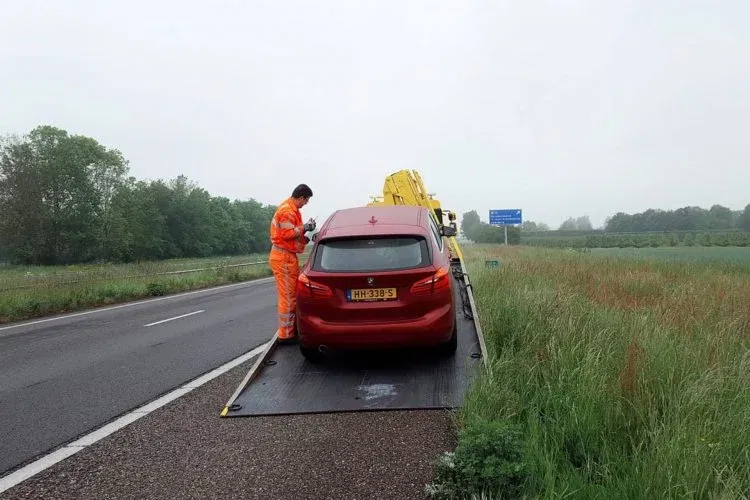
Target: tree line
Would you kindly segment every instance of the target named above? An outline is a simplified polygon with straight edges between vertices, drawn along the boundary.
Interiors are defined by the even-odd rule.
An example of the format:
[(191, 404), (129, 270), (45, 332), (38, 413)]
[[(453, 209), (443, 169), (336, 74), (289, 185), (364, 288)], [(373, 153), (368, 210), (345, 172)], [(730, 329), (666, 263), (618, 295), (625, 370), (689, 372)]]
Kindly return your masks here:
[[(603, 229), (593, 229), (588, 216), (569, 218), (556, 230), (550, 230), (546, 224), (526, 220), (521, 226), (508, 226), (508, 243), (546, 246), (589, 247), (705, 246), (750, 246), (750, 203), (741, 211), (733, 211), (721, 205), (714, 205), (708, 209), (697, 207), (685, 207), (674, 210), (651, 209), (635, 214), (618, 213), (607, 219)], [(505, 239), (504, 228), (490, 225), (482, 221), (475, 210), (463, 214), (461, 228), (462, 234), (469, 240), (479, 243), (502, 243)]]
[(727, 230), (725, 231), (713, 231), (650, 232), (638, 233), (613, 233), (597, 232), (588, 234), (570, 235), (563, 234), (555, 236), (528, 236), (524, 235), (521, 241), (524, 245), (557, 248), (635, 248), (658, 247), (689, 247), (693, 246), (702, 247), (750, 247), (750, 232), (735, 230)]
[(734, 211), (721, 205), (713, 205), (708, 209), (692, 206), (671, 210), (650, 209), (640, 213), (630, 214), (619, 212), (607, 220), (606, 231), (611, 232), (641, 232), (700, 231), (723, 230), (739, 229), (750, 232), (750, 204), (748, 204), (743, 211)]
[(138, 180), (129, 175), (128, 162), (119, 150), (107, 148), (90, 137), (69, 134), (64, 130), (50, 126), (39, 126), (23, 137), (7, 136), (0, 141), (0, 258), (14, 263), (52, 265), (100, 261), (126, 262), (184, 257), (245, 254), (268, 251), (268, 228), (276, 207), (250, 199), (242, 201), (213, 196), (183, 176), (170, 180)]

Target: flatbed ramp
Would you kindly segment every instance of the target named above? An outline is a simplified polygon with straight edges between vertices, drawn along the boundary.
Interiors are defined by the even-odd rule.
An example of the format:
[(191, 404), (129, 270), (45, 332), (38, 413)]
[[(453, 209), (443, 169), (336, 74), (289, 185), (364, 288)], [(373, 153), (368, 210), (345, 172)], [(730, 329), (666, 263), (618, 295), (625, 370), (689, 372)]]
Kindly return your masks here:
[(485, 361), (483, 336), (478, 323), (472, 292), (466, 281), (462, 266), (456, 277), (458, 346), (454, 356), (442, 356), (429, 349), (410, 349), (387, 351), (355, 351), (331, 352), (323, 363), (313, 364), (304, 358), (296, 345), (277, 345), (275, 335), (268, 347), (259, 357), (226, 405), (220, 416), (232, 417), (385, 410), (450, 409), (461, 406), (466, 392), (480, 364)]

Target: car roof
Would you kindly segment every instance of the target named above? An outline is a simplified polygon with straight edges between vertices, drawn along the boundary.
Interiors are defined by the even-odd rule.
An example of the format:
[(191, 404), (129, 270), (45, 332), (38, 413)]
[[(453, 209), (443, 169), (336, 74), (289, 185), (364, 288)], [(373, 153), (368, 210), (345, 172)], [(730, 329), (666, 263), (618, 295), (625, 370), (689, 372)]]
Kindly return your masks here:
[(417, 206), (395, 205), (381, 205), (372, 207), (356, 207), (339, 210), (332, 214), (322, 229), (320, 237), (324, 238), (367, 235), (425, 234), (424, 218), (425, 208)]
[(377, 222), (375, 224), (383, 224), (392, 225), (392, 224), (420, 226), (421, 215), (424, 208), (419, 206), (397, 205), (382, 205), (371, 207), (356, 207), (337, 210), (330, 218), (328, 222), (328, 227), (332, 229), (349, 226), (364, 225), (368, 225), (373, 216)]

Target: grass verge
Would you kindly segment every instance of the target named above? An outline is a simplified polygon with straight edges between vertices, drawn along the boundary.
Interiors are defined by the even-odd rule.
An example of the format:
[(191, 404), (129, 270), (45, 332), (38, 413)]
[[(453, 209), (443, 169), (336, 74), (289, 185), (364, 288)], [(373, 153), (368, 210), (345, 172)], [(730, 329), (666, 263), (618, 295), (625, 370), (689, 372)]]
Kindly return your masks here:
[[(456, 452), (441, 459), (431, 489), (434, 498), (750, 498), (750, 261), (730, 263), (700, 259), (678, 261), (540, 249), (466, 246), (465, 251), (488, 348), (491, 370), (478, 379), (458, 417), (461, 434)], [(501, 260), (498, 269), (485, 269), (485, 259)]]
[[(56, 267), (14, 267), (0, 268), (0, 324), (113, 304), (257, 279), (272, 275), (267, 264), (235, 266), (242, 263), (267, 261), (268, 255), (252, 255), (227, 259), (220, 258), (200, 259), (179, 259), (139, 264), (117, 265), (96, 265)], [(161, 274), (175, 271), (179, 274)], [(306, 259), (302, 256), (301, 263)]]

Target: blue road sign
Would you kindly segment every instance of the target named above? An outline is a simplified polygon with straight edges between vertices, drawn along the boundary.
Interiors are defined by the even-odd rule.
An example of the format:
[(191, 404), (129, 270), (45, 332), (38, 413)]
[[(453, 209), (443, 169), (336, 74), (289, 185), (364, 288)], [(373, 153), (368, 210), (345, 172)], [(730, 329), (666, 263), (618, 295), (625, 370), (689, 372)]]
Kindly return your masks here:
[(489, 221), (490, 225), (511, 225), (522, 224), (522, 209), (497, 209), (489, 211)]

